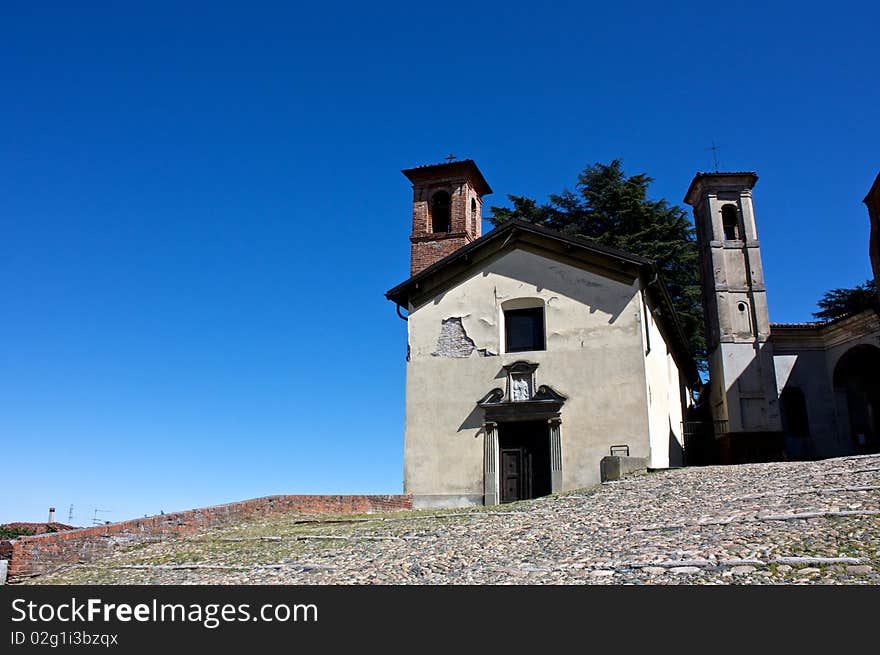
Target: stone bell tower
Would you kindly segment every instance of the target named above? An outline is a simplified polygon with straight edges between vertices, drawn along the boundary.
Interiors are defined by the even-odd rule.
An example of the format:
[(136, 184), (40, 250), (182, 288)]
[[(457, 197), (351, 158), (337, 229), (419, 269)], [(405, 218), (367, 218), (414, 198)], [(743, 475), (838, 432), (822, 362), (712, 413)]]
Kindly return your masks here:
[(401, 172), (413, 183), (413, 224), (411, 238), (411, 276), (417, 273), (481, 236), (482, 196), (493, 193), (476, 164), (470, 159), (407, 169)]
[(744, 461), (776, 458), (781, 450), (781, 423), (774, 367), (766, 293), (751, 190), (758, 179), (754, 172), (697, 173), (684, 200), (693, 207), (699, 252), (705, 325), (710, 377), (710, 403), (716, 436), (720, 441), (722, 457), (728, 461)]

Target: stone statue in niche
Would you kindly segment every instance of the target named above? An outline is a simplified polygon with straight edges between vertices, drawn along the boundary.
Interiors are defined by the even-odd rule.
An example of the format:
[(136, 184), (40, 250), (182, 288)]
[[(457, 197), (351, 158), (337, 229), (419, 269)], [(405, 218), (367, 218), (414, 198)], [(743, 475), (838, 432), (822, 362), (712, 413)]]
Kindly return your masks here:
[(531, 385), (530, 376), (527, 374), (511, 375), (511, 401), (525, 401), (531, 399)]

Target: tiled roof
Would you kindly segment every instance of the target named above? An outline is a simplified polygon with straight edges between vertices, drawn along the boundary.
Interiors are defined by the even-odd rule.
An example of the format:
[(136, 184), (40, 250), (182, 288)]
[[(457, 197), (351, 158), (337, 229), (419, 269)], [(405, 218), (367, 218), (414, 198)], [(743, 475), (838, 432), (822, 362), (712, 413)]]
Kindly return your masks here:
[(880, 312), (880, 304), (875, 303), (874, 307), (868, 307), (859, 312), (842, 314), (826, 321), (799, 322), (791, 323), (770, 323), (770, 328), (816, 329), (820, 329), (832, 325), (863, 313), (865, 311), (872, 309), (876, 312)]
[(422, 164), (413, 168), (405, 170), (414, 170), (419, 169), (432, 168), (442, 166), (452, 166), (452, 165), (468, 163), (475, 164), (474, 160), (469, 158), (467, 159), (455, 159), (451, 161), (446, 161), (434, 163)]
[(720, 171), (718, 172), (697, 172), (695, 175), (695, 179), (697, 178), (717, 176), (746, 175), (753, 175), (757, 177), (757, 173), (754, 171)]
[(481, 196), (491, 194), (492, 190), (476, 163), (471, 159), (463, 159), (434, 164), (426, 164), (400, 171), (412, 182), (415, 183), (429, 181), (432, 177), (447, 174), (455, 175), (456, 173), (470, 177), (477, 191)]
[(694, 205), (698, 201), (693, 195), (700, 180), (708, 178), (736, 176), (751, 176), (752, 178), (749, 187), (750, 189), (757, 182), (758, 176), (756, 172), (752, 171), (746, 171), (724, 172), (721, 171), (717, 172), (697, 172), (691, 182), (683, 200), (688, 204)]
[(456, 261), (464, 258), (476, 250), (488, 243), (517, 230), (538, 234), (543, 236), (638, 265), (653, 265), (652, 261), (634, 254), (613, 248), (585, 238), (571, 236), (518, 219), (514, 219), (504, 223), (417, 273), (385, 294), (390, 300), (399, 300), (412, 288), (416, 288), (421, 281)]
[(798, 323), (770, 323), (770, 328), (805, 328), (803, 329), (819, 328), (829, 324), (828, 322), (802, 322)]

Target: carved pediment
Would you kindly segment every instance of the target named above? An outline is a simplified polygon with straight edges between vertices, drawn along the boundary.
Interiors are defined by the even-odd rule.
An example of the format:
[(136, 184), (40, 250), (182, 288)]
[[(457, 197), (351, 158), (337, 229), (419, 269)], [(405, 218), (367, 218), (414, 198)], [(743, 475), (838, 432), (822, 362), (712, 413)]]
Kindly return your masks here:
[(504, 398), (504, 391), (499, 388), (494, 388), (489, 392), (481, 399), (476, 403), (481, 406), (489, 404), (497, 404), (503, 402)]
[(494, 388), (477, 402), (478, 406), (485, 408), (507, 406), (512, 410), (518, 407), (534, 406), (539, 405), (559, 408), (567, 398), (548, 385), (541, 385), (536, 388), (535, 375), (538, 364), (522, 360), (502, 367), (507, 374), (506, 389)]
[(551, 387), (548, 385), (542, 385), (538, 387), (537, 392), (533, 395), (532, 400), (537, 401), (551, 401), (564, 402), (567, 398), (563, 395), (557, 392)]

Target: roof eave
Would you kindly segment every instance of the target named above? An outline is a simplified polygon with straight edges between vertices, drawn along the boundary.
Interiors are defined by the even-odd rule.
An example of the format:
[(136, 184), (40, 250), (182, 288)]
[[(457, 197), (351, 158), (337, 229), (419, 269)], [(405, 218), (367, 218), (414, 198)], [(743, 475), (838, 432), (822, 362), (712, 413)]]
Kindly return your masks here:
[(703, 180), (714, 178), (745, 176), (750, 177), (749, 188), (753, 188), (758, 179), (757, 173), (753, 171), (737, 171), (735, 172), (697, 172), (692, 180), (684, 197), (684, 202), (692, 206), (698, 201), (697, 192), (698, 187), (703, 184)]
[(592, 242), (582, 238), (569, 236), (523, 221), (515, 219), (509, 221), (434, 263), (388, 291), (384, 296), (398, 304), (405, 304), (398, 301), (397, 297), (406, 292), (411, 288), (417, 288), (420, 282), (440, 270), (467, 256), (477, 249), (509, 233), (515, 234), (519, 230), (542, 236), (585, 249), (598, 254), (605, 255), (638, 266), (653, 265), (652, 261), (634, 254)]
[(453, 177), (457, 177), (456, 173), (471, 180), (475, 189), (480, 196), (489, 195), (494, 193), (476, 163), (470, 159), (456, 161), (424, 165), (401, 170), (402, 174), (414, 184), (427, 181), (436, 176), (436, 173), (449, 172)]
[(650, 279), (657, 278), (660, 303), (664, 306), (663, 317), (665, 338), (691, 388), (698, 386), (700, 382), (699, 373), (667, 289), (654, 262), (637, 255), (592, 242), (582, 238), (569, 236), (519, 220), (511, 220), (476, 240), (459, 249), (386, 292), (385, 297), (398, 305), (408, 307), (411, 292), (419, 287), (422, 282), (441, 270), (463, 258), (470, 256), (474, 251), (508, 234), (514, 234), (519, 230), (539, 235), (596, 253), (616, 259), (634, 266)]

